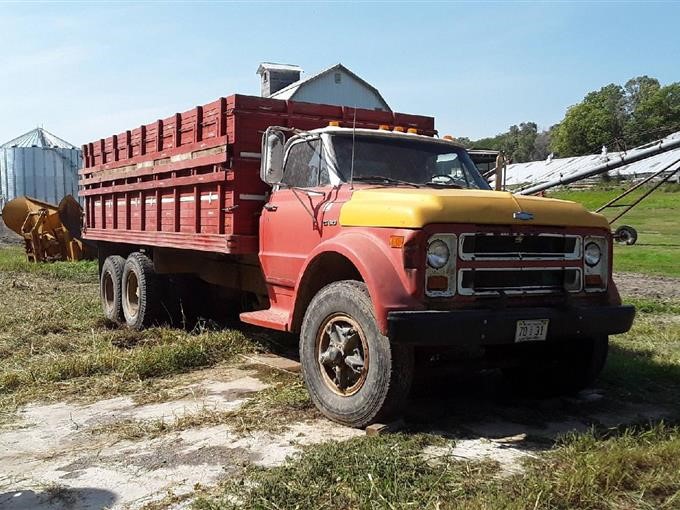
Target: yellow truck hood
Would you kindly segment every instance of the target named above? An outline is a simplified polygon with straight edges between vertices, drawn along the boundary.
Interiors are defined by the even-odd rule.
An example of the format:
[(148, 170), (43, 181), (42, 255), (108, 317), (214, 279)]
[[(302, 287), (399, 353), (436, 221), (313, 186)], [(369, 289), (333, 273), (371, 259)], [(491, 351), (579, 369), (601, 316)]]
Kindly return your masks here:
[[(341, 226), (364, 226), (406, 228), (419, 228), (432, 223), (512, 224), (581, 227), (597, 227), (608, 228), (608, 221), (601, 215), (589, 212), (581, 205), (573, 202), (547, 198), (514, 195), (508, 192), (501, 192), (482, 190), (436, 189), (375, 188), (356, 190), (349, 201), (343, 205), (339, 218)], [(517, 212), (525, 212), (534, 215), (532, 220), (523, 220), (512, 216)]]

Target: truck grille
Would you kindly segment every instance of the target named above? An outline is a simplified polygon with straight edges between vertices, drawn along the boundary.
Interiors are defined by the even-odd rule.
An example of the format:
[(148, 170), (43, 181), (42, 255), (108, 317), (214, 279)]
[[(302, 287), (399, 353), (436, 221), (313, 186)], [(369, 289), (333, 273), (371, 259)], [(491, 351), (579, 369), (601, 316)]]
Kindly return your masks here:
[(572, 235), (548, 234), (473, 233), (473, 234), (461, 234), (459, 251), (462, 260), (521, 260), (525, 259), (536, 260), (574, 260), (580, 258), (581, 244), (581, 237)]
[(538, 293), (576, 292), (581, 289), (581, 269), (577, 268), (517, 268), (485, 269), (460, 269), (459, 274), (459, 294), (464, 295), (477, 295), (506, 293), (507, 294)]

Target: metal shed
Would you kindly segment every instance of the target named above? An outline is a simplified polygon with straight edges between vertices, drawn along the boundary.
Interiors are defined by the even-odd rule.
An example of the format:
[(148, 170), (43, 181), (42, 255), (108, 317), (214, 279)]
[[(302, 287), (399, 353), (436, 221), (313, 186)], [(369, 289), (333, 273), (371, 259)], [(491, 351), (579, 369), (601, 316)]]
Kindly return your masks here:
[(77, 198), (78, 186), (78, 171), (81, 166), (81, 150), (75, 146), (41, 128), (37, 128), (0, 146), (0, 209), (10, 200), (19, 196), (26, 195), (42, 201), (57, 204), (65, 196), (70, 194)]

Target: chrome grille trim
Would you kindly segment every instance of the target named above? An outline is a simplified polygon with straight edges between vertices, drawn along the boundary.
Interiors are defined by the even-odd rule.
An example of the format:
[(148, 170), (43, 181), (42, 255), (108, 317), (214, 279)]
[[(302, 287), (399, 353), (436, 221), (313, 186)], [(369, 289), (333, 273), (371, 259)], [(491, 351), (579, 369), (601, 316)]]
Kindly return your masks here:
[[(569, 260), (579, 260), (582, 256), (582, 236), (574, 235), (543, 233), (535, 234), (519, 233), (490, 233), (478, 232), (459, 235), (459, 257), (464, 261), (484, 260), (497, 261), (508, 260), (552, 260), (560, 261)], [(542, 244), (549, 248), (551, 244), (559, 244), (561, 239), (567, 248), (573, 243), (571, 250), (564, 250), (550, 252), (540, 250)], [(508, 248), (503, 251), (491, 251), (483, 248), (479, 249), (478, 244), (491, 244), (487, 242), (491, 237), (497, 247)], [(523, 243), (527, 246), (530, 242), (534, 247), (533, 251), (524, 251), (520, 249)], [(515, 251), (511, 250), (515, 245), (519, 248)], [(478, 238), (481, 242), (477, 242)]]
[[(542, 267), (538, 268), (481, 268), (477, 269), (467, 268), (459, 269), (457, 280), (458, 294), (466, 296), (496, 295), (503, 294), (511, 295), (526, 294), (559, 294), (566, 291), (571, 292), (580, 292), (583, 287), (583, 273), (581, 268), (577, 267)], [(500, 274), (497, 279), (498, 284), (494, 286), (477, 286), (474, 281), (474, 274), (480, 274), (486, 276), (490, 273), (498, 273), (503, 272), (518, 275), (528, 272), (552, 272), (557, 276), (561, 274), (563, 277), (568, 272), (573, 272), (575, 276), (574, 280), (575, 286), (566, 290), (563, 285), (521, 285), (517, 286), (507, 285), (503, 285)], [(465, 276), (473, 273), (473, 283), (471, 287), (469, 281), (465, 283), (466, 277)]]

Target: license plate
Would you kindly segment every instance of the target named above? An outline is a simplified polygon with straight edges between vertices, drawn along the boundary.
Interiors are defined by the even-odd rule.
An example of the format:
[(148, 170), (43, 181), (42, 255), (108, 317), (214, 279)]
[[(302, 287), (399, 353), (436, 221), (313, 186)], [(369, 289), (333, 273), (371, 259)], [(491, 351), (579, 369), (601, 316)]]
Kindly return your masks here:
[(521, 320), (517, 321), (516, 329), (515, 342), (541, 341), (546, 340), (549, 321), (548, 319), (539, 319), (537, 320)]

